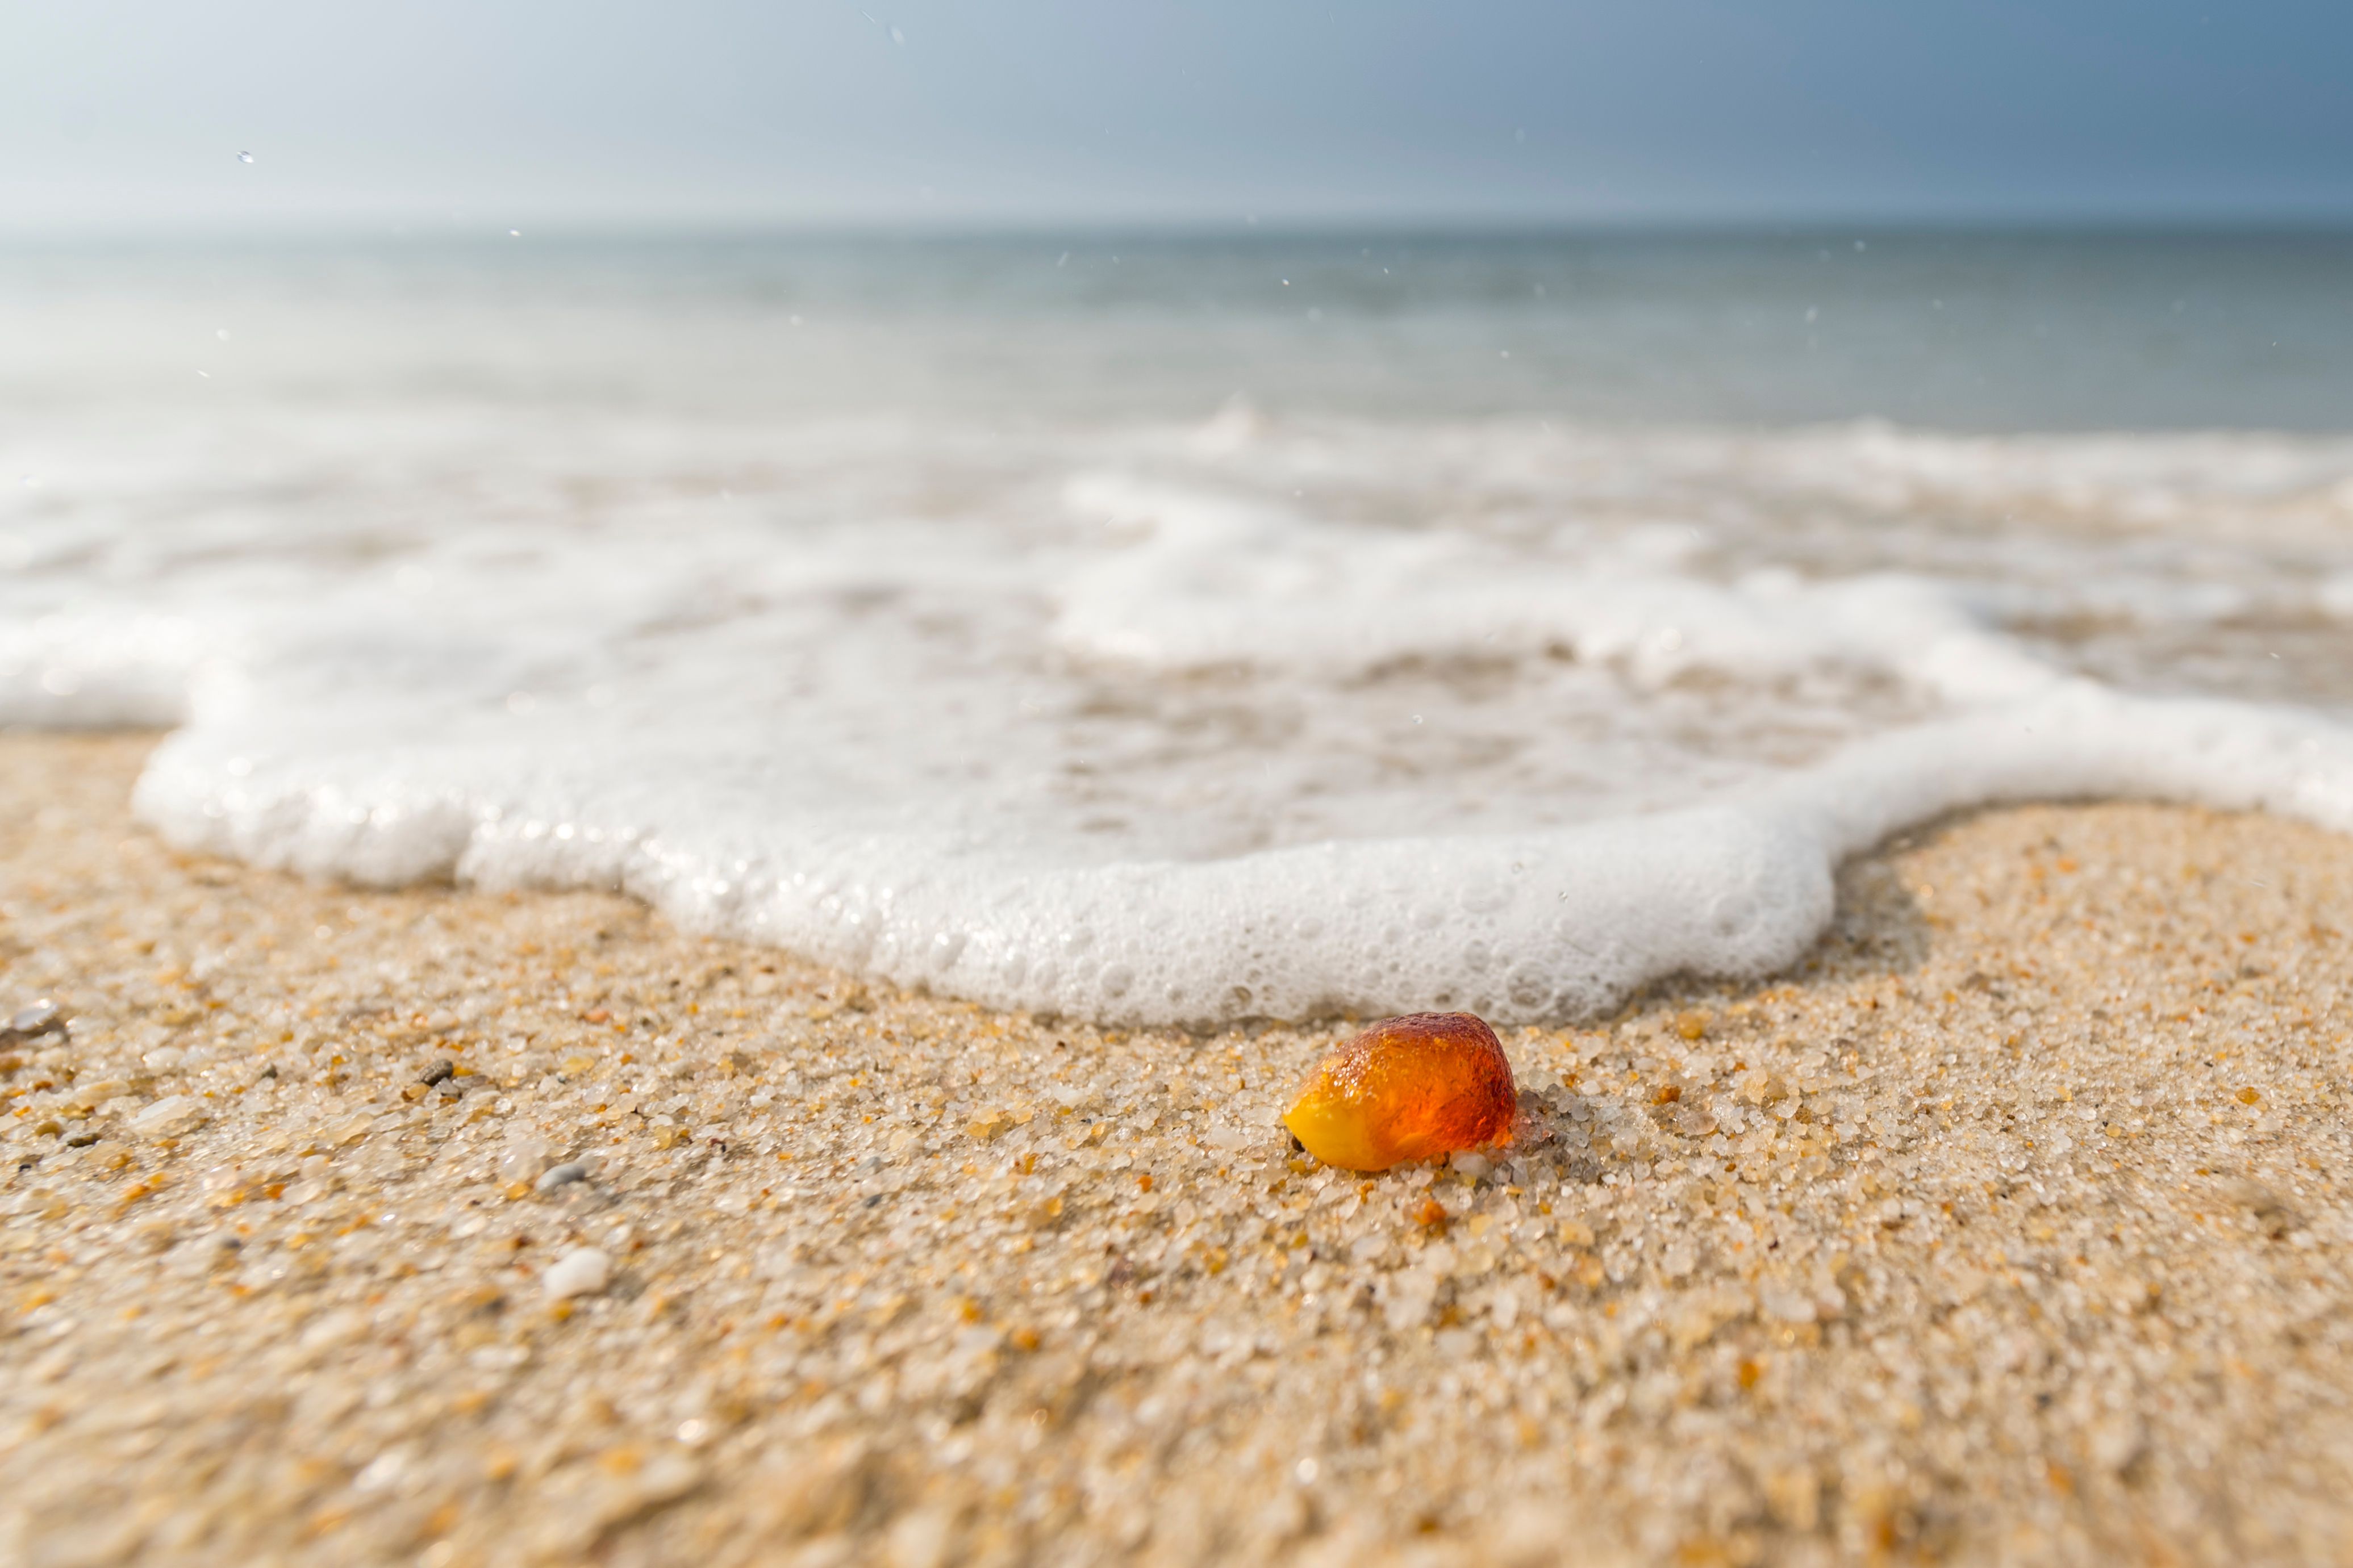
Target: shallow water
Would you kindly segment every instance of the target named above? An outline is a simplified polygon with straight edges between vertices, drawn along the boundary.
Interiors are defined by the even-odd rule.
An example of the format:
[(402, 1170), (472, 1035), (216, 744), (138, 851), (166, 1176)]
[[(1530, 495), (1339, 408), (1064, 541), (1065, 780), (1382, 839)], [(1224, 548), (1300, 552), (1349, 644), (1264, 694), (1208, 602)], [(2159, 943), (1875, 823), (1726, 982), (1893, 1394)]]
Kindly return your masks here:
[(1810, 236), (849, 239), (17, 251), (0, 260), (0, 721), (35, 724), (179, 723), (141, 788), (140, 809), (180, 840), (322, 874), (629, 888), (686, 921), (987, 1000), (1129, 1019), (1460, 1005), (1509, 1018), (1588, 1009), (1669, 968), (1748, 972), (1788, 961), (1827, 917), (1831, 864), (1901, 824), (1957, 805), (2039, 795), (2140, 793), (2276, 807), (2353, 827), (2353, 241), (2317, 237)]

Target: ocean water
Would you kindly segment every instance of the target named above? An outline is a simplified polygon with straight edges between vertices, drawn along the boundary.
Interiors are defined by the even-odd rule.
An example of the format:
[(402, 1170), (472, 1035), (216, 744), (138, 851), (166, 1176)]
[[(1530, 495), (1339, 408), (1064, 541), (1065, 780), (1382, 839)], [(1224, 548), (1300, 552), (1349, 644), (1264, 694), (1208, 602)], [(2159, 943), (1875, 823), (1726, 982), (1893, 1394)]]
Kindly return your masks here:
[(1186, 1022), (1455, 1005), (1509, 1021), (1588, 1013), (1664, 973), (1763, 973), (1800, 955), (1829, 917), (1836, 863), (1913, 822), (1988, 801), (2121, 795), (2269, 807), (2353, 831), (2353, 238), (2318, 235), (1827, 234), (841, 237), (16, 248), (0, 267), (0, 724), (173, 727), (138, 789), (138, 811), (179, 842), (322, 877), (627, 889), (680, 920), (959, 995), (1112, 1020)]

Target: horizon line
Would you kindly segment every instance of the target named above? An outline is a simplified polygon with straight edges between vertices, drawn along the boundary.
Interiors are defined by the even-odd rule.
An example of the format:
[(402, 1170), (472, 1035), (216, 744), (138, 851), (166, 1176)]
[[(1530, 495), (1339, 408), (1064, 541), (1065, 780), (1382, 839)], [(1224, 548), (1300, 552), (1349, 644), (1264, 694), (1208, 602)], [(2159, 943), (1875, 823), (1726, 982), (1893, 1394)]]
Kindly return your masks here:
[(722, 216), (637, 218), (580, 216), (511, 223), (494, 219), (342, 216), (286, 222), (13, 225), (0, 221), (0, 247), (80, 245), (348, 243), (356, 241), (735, 242), (784, 239), (839, 240), (1139, 239), (1514, 238), (1773, 238), (1824, 236), (1874, 237), (2353, 237), (2353, 212), (2211, 213), (2153, 210), (2065, 216), (2042, 212), (1895, 214), (1827, 211), (1783, 216), (1721, 214), (1559, 216), (1404, 214), (1219, 217), (1202, 216), (1087, 217), (1018, 216), (930, 218), (915, 216)]

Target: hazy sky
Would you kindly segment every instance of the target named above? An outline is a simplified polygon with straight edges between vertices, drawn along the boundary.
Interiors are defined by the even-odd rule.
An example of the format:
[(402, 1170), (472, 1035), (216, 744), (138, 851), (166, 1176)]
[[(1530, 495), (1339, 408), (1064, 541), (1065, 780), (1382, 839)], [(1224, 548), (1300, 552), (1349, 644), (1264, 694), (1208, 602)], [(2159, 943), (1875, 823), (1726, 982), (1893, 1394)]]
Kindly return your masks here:
[(1318, 221), (2205, 216), (2353, 219), (2353, 5), (2233, 0), (15, 0), (0, 8), (0, 228), (72, 229), (742, 222)]

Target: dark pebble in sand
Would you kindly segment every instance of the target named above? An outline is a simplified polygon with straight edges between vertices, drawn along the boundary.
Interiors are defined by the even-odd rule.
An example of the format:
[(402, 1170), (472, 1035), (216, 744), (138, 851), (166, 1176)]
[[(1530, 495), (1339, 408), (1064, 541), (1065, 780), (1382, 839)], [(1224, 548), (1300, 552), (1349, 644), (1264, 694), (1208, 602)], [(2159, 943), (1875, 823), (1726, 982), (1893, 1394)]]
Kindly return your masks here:
[(420, 1076), (419, 1081), (427, 1087), (437, 1086), (452, 1077), (454, 1070), (454, 1063), (446, 1058), (433, 1062)]

